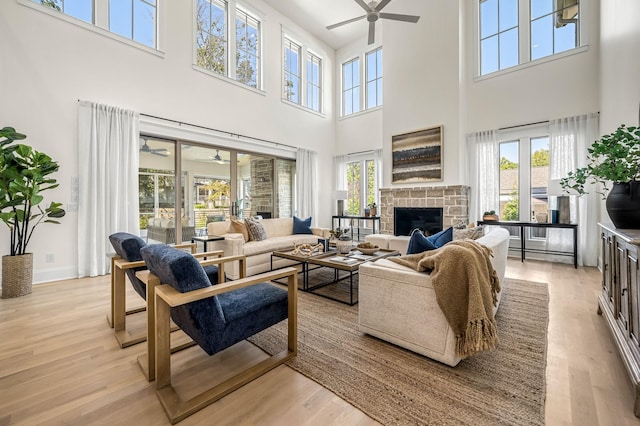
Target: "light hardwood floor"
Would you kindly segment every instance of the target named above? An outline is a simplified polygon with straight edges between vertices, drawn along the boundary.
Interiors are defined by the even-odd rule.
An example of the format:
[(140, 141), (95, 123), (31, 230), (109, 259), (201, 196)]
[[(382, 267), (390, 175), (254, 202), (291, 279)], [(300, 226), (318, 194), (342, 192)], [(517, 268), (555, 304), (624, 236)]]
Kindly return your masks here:
[[(65, 424), (69, 425), (110, 424), (164, 425), (169, 424), (155, 395), (154, 386), (146, 381), (135, 360), (144, 350), (143, 344), (120, 350), (105, 319), (109, 304), (109, 277), (101, 277), (36, 285), (32, 295), (16, 299), (0, 299), (0, 424)], [(546, 421), (548, 425), (640, 425), (640, 420), (633, 416), (633, 390), (603, 319), (596, 314), (596, 298), (601, 283), (597, 269), (528, 260), (524, 263), (510, 258), (507, 270), (508, 277), (547, 282), (550, 290), (550, 316), (548, 341)], [(185, 420), (184, 425), (214, 424), (307, 425), (367, 425), (376, 423), (361, 412), (312, 381), (285, 366), (281, 366)], [(194, 392), (201, 383), (220, 379), (230, 364), (236, 365), (263, 357), (261, 352), (247, 342), (217, 355), (212, 362), (195, 347), (176, 355), (175, 366), (186, 372), (186, 378), (176, 383), (177, 391)], [(132, 326), (142, 327), (140, 317), (128, 320)]]

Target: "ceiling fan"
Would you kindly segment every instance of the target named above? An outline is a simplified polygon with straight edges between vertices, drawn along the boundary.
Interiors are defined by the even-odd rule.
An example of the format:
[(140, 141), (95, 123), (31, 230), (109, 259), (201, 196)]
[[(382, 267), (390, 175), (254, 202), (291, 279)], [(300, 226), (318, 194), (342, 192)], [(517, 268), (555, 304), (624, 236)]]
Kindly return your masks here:
[(338, 27), (344, 25), (361, 20), (366, 18), (369, 23), (368, 40), (369, 45), (373, 44), (375, 40), (375, 23), (379, 18), (413, 23), (417, 23), (420, 18), (419, 16), (411, 15), (384, 13), (380, 11), (392, 0), (371, 1), (367, 4), (364, 0), (353, 0), (366, 11), (366, 15), (365, 15), (328, 26), (327, 29), (330, 30)]
[(143, 144), (140, 148), (140, 152), (142, 152), (156, 155), (164, 157), (168, 157), (168, 153), (166, 148), (152, 148), (148, 145), (147, 140), (146, 138), (140, 138), (143, 142)]
[(230, 160), (228, 160), (222, 159), (222, 158), (219, 154), (219, 150), (216, 150), (216, 155), (212, 157), (209, 158), (213, 159), (211, 160), (219, 164), (231, 163), (230, 162)]

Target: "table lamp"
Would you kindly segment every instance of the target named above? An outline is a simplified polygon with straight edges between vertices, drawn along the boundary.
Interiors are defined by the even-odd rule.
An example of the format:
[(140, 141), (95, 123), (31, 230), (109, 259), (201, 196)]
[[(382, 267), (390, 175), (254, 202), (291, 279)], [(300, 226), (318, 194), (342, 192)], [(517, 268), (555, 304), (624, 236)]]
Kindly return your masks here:
[(552, 179), (548, 181), (547, 191), (547, 195), (555, 197), (555, 203), (549, 203), (549, 207), (551, 212), (551, 223), (570, 224), (570, 199), (569, 197), (560, 184), (560, 179)]
[(348, 191), (346, 190), (336, 190), (335, 193), (335, 197), (337, 201), (337, 215), (341, 216), (342, 215), (344, 214), (344, 200), (348, 198)]

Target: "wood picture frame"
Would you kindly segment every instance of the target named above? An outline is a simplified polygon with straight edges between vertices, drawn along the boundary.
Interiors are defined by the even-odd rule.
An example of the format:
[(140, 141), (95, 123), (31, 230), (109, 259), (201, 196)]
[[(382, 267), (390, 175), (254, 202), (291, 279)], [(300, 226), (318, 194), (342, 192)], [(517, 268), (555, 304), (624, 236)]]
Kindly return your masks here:
[(392, 183), (436, 182), (443, 181), (443, 126), (440, 125), (416, 131), (392, 136)]

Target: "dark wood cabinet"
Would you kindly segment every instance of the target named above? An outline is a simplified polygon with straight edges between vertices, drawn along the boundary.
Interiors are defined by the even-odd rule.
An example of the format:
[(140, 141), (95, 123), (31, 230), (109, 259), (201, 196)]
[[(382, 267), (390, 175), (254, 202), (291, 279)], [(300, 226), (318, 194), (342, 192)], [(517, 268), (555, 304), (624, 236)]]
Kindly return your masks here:
[(599, 224), (601, 236), (602, 291), (598, 298), (598, 313), (604, 316), (611, 331), (625, 366), (635, 389), (635, 401), (634, 412), (636, 416), (640, 418), (640, 278), (638, 256), (640, 241), (640, 230), (619, 230), (609, 224)]

